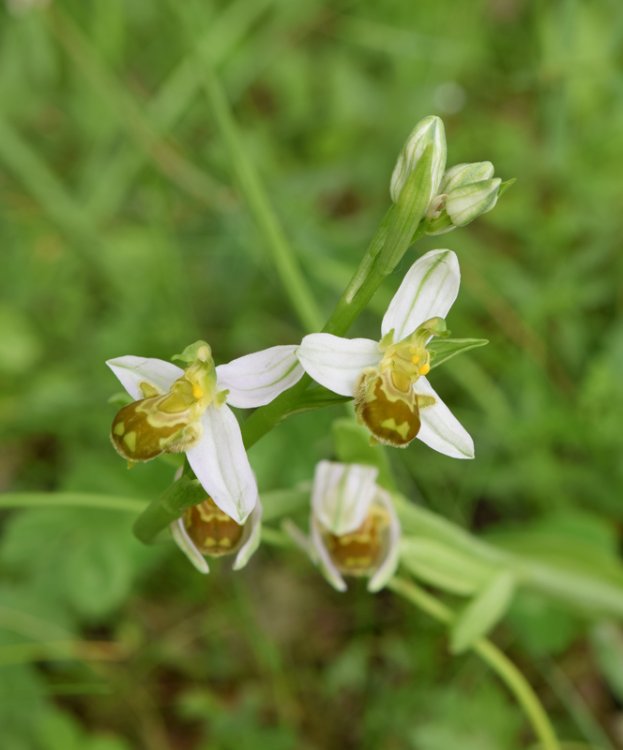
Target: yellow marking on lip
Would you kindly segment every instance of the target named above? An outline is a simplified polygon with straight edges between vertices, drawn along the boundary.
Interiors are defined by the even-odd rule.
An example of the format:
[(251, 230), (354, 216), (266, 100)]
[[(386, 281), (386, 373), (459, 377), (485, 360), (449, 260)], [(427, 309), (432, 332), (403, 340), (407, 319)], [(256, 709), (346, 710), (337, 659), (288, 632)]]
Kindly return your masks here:
[(131, 431), (124, 435), (122, 439), (124, 444), (126, 445), (130, 453), (134, 453), (136, 449), (137, 435), (136, 431)]
[(114, 434), (120, 437), (124, 434), (125, 430), (125, 425), (123, 421), (116, 423), (113, 429), (113, 434)]
[(426, 363), (420, 367), (419, 370), (420, 375), (427, 375), (430, 370), (430, 364)]
[(198, 400), (202, 398), (204, 396), (204, 392), (202, 388), (197, 384), (194, 384), (192, 388), (192, 394), (194, 398)]
[(386, 429), (395, 431), (404, 441), (406, 439), (409, 432), (409, 425), (406, 421), (399, 424), (397, 424), (395, 419), (392, 417), (381, 422), (381, 427)]

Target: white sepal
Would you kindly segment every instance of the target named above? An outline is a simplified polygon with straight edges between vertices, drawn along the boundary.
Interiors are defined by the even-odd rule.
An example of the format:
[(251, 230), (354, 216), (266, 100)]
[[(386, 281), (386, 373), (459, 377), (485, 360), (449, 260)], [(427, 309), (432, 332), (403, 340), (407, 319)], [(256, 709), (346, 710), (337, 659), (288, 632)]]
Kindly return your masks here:
[(209, 567), (205, 558), (197, 548), (188, 534), (184, 524), (184, 519), (181, 517), (170, 524), (170, 530), (174, 540), (177, 545), (193, 565), (201, 574), (209, 574)]
[(243, 443), (239, 425), (234, 415), (227, 405), (210, 405), (201, 417), (203, 433), (199, 441), (185, 452), (194, 473), (208, 494), (219, 508), (239, 524), (244, 523), (258, 501), (258, 488)]
[(144, 399), (144, 395), (140, 387), (141, 383), (148, 383), (162, 393), (168, 391), (174, 381), (181, 377), (185, 373), (182, 369), (171, 363), (155, 358), (145, 358), (131, 355), (127, 355), (106, 361), (107, 366), (111, 369), (128, 393), (136, 400)]
[(465, 459), (474, 459), (474, 446), (472, 438), (439, 397), (425, 377), (419, 377), (414, 386), (415, 392), (420, 395), (432, 396), (435, 400), (434, 404), (420, 409), (421, 426), (417, 438), (436, 451), (454, 458)]
[(304, 372), (296, 357), (297, 345), (284, 345), (273, 347), (244, 356), (216, 368), (218, 388), (228, 390), (227, 401), (230, 405), (240, 408), (252, 408), (267, 404), (301, 379)]
[(377, 366), (382, 358), (378, 342), (363, 338), (348, 339), (325, 333), (318, 333), (305, 336), (298, 349), (298, 358), (305, 371), (317, 382), (335, 393), (346, 396), (354, 396), (356, 385), (362, 371), (367, 368)]
[(455, 165), (446, 171), (440, 186), (440, 193), (444, 194), (463, 186), (476, 182), (491, 179), (494, 173), (494, 167), (491, 162), (485, 161), (486, 162), (464, 163)]
[(339, 536), (353, 532), (365, 521), (372, 501), (377, 491), (376, 480), (379, 471), (374, 467), (355, 464), (348, 464), (320, 461), (316, 467), (312, 491), (312, 514), (326, 530)]
[(259, 498), (256, 505), (246, 521), (239, 549), (236, 555), (233, 566), (233, 570), (240, 570), (245, 566), (250, 558), (256, 552), (261, 540), (261, 521), (263, 509)]
[(414, 263), (407, 273), (389, 305), (382, 322), (382, 336), (394, 328), (394, 341), (397, 342), (414, 332), (417, 327), (429, 319), (436, 317), (445, 318), (458, 294), (460, 283), (460, 272), (457, 256), (452, 250), (441, 249), (428, 252)]
[(454, 226), (465, 226), (479, 216), (493, 209), (497, 202), (501, 182), (501, 178), (496, 178), (474, 183), (455, 189), (446, 196), (445, 209)]
[(385, 554), (383, 559), (374, 573), (370, 578), (367, 587), (370, 592), (376, 592), (383, 588), (394, 574), (399, 564), (400, 544), (401, 530), (399, 520), (389, 493), (378, 487), (376, 501), (385, 508), (389, 516), (389, 528), (387, 534)]
[(399, 156), (391, 177), (390, 186), (390, 195), (393, 202), (397, 203), (403, 188), (410, 175), (415, 169), (426, 147), (432, 144), (432, 173), (431, 196), (436, 194), (445, 170), (447, 148), (443, 121), (438, 116), (428, 116), (420, 121), (411, 132)]
[(326, 549), (319, 526), (312, 514), (310, 533), (317, 564), (327, 581), (337, 590), (343, 593), (347, 588), (346, 583), (335, 565), (331, 559), (327, 549)]

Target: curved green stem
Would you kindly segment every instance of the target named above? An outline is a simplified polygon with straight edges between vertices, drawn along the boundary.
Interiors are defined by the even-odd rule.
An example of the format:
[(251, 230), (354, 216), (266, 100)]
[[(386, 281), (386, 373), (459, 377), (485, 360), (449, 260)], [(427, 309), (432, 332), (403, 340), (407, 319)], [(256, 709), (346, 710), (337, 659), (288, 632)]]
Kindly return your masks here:
[[(524, 676), (502, 651), (487, 639), (481, 638), (472, 646), (472, 650), (496, 673), (514, 695), (518, 702), (522, 707), (540, 743), (540, 750), (561, 750), (561, 746), (545, 711), (532, 688)], [(438, 621), (449, 625), (455, 619), (452, 610), (418, 586), (404, 579), (395, 577), (386, 586)]]
[(78, 507), (90, 509), (100, 509), (126, 512), (134, 514), (142, 512), (145, 508), (147, 503), (141, 500), (121, 497), (82, 493), (7, 493), (0, 496), (0, 508), (14, 509), (33, 508)]

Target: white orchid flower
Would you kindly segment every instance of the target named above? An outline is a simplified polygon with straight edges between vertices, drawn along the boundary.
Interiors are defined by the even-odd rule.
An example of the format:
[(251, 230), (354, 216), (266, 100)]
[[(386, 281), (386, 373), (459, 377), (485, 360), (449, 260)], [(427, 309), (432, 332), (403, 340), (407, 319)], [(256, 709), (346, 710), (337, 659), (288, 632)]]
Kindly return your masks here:
[(321, 461), (316, 468), (312, 492), (312, 507), (310, 527), (311, 541), (309, 552), (331, 585), (339, 591), (347, 589), (343, 576), (369, 576), (368, 590), (377, 591), (385, 586), (397, 568), (399, 557), (400, 525), (389, 494), (376, 484), (377, 469), (369, 466)]
[(233, 565), (233, 570), (238, 570), (245, 566), (251, 556), (260, 544), (262, 507), (259, 499), (243, 525), (238, 523), (219, 508), (209, 496), (204, 501), (187, 509), (182, 517), (169, 526), (175, 542), (199, 572), (205, 574), (209, 573), (209, 567), (205, 557), (218, 557), (226, 555), (236, 554)]
[(120, 410), (113, 421), (111, 436), (115, 449), (129, 461), (147, 461), (165, 452), (185, 452), (191, 468), (207, 493), (224, 513), (238, 523), (243, 524), (257, 503), (258, 495), (257, 485), (245, 451), (239, 425), (228, 405), (241, 408), (257, 407), (268, 403), (299, 380), (304, 372), (296, 360), (296, 345), (277, 346), (242, 357), (227, 364), (215, 367), (209, 345), (201, 340), (187, 347), (177, 359), (186, 365), (185, 369), (160, 359), (125, 356), (107, 361), (108, 365), (135, 401)]
[(472, 439), (434, 390), (425, 376), (430, 370), (430, 354), (426, 347), (431, 336), (445, 331), (444, 319), (457, 296), (460, 283), (458, 259), (453, 251), (442, 249), (430, 251), (413, 264), (390, 303), (382, 322), (380, 342), (364, 338), (347, 339), (326, 333), (310, 334), (303, 339), (298, 351), (299, 360), (306, 371), (317, 382), (338, 394), (354, 397), (357, 415), (380, 443), (404, 448), (416, 437), (435, 450), (451, 457), (466, 459), (474, 457), (474, 448)]

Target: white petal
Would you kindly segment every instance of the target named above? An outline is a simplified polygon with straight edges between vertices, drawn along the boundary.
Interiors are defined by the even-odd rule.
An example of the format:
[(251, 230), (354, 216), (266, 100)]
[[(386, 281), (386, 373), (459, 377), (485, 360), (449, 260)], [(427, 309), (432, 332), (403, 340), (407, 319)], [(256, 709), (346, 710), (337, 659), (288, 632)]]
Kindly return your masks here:
[(304, 372), (296, 357), (297, 345), (277, 346), (236, 359), (229, 363), (216, 367), (218, 388), (230, 390), (226, 401), (234, 407), (251, 408), (267, 404), (298, 381)]
[(310, 531), (312, 544), (317, 557), (317, 562), (323, 575), (332, 586), (337, 590), (342, 592), (347, 589), (345, 581), (331, 559), (325, 546), (317, 523), (312, 518)]
[(389, 525), (387, 545), (384, 558), (375, 572), (368, 582), (368, 590), (372, 592), (376, 592), (385, 586), (389, 580), (394, 574), (398, 566), (399, 561), (401, 529), (397, 515), (390, 496), (386, 491), (379, 488), (376, 499), (387, 511), (389, 515)]
[(331, 533), (341, 535), (352, 532), (364, 522), (377, 489), (376, 480), (379, 471), (375, 467), (353, 464), (346, 464), (321, 461), (316, 467), (312, 492), (312, 509), (314, 517)]
[(144, 398), (144, 395), (140, 388), (140, 384), (145, 382), (153, 386), (163, 393), (168, 391), (173, 382), (183, 375), (183, 370), (169, 362), (154, 358), (146, 358), (128, 355), (106, 361), (107, 365), (114, 373), (128, 393), (136, 400)]
[(260, 544), (261, 534), (261, 528), (262, 506), (259, 498), (256, 504), (245, 524), (241, 545), (236, 556), (233, 566), (233, 570), (239, 570), (245, 566)]
[(415, 393), (434, 397), (436, 401), (435, 405), (423, 407), (420, 411), (421, 426), (417, 438), (435, 450), (451, 457), (463, 459), (474, 459), (474, 445), (471, 437), (432, 388), (426, 378), (420, 377), (416, 382), (414, 387)]
[(187, 450), (186, 454), (192, 470), (208, 494), (219, 508), (238, 523), (243, 524), (255, 506), (258, 500), (257, 484), (246, 454), (237, 420), (227, 405), (208, 407), (202, 417), (203, 433), (198, 443)]
[(209, 567), (204, 557), (197, 548), (188, 534), (184, 524), (182, 517), (170, 524), (170, 529), (174, 540), (178, 546), (198, 571), (204, 574), (209, 574)]
[(304, 369), (315, 381), (336, 393), (346, 396), (353, 396), (358, 378), (364, 369), (377, 366), (381, 359), (378, 342), (363, 338), (347, 339), (324, 333), (318, 333), (304, 337), (298, 350), (298, 357)]
[(399, 341), (409, 335), (421, 324), (433, 317), (445, 318), (458, 293), (460, 282), (460, 273), (458, 261), (454, 251), (441, 249), (428, 252), (413, 264), (407, 273), (392, 300), (382, 321), (382, 336), (394, 329), (394, 341)]

